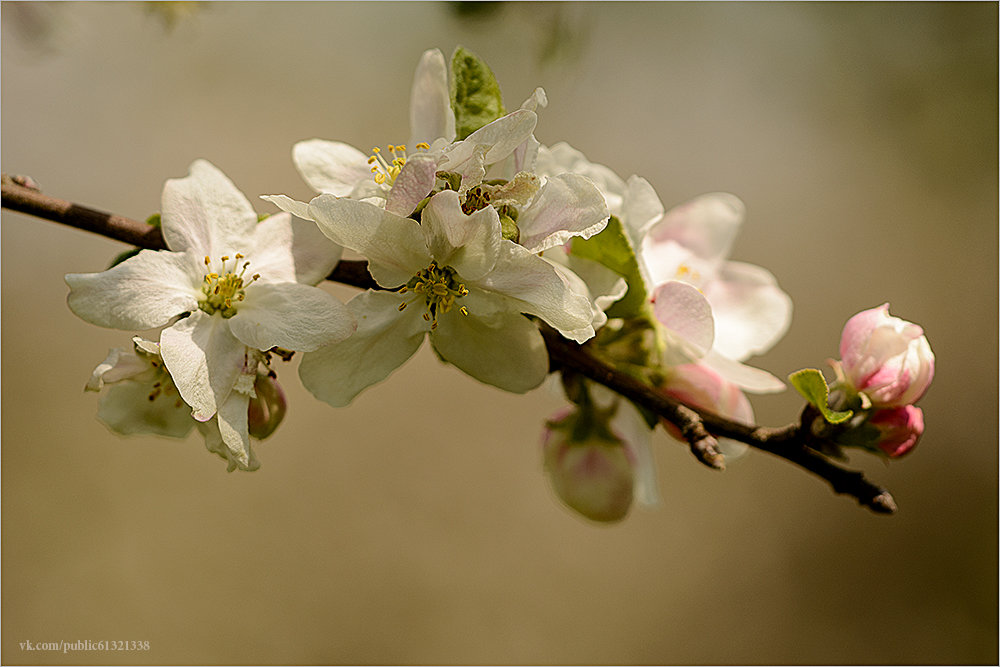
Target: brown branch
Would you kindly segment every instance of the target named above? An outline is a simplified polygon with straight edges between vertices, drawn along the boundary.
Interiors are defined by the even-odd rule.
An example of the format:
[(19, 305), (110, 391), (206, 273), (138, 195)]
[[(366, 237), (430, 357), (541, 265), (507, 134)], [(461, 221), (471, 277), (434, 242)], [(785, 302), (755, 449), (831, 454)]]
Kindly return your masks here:
[[(88, 231), (141, 248), (155, 250), (168, 249), (159, 228), (133, 219), (103, 212), (45, 195), (33, 188), (17, 183), (22, 177), (2, 175), (2, 207)], [(367, 262), (358, 260), (346, 260), (339, 263), (326, 279), (364, 289), (378, 287), (367, 270)]]
[(852, 496), (862, 505), (877, 513), (890, 514), (896, 511), (895, 502), (888, 491), (868, 481), (862, 473), (841, 468), (817, 451), (807, 446), (812, 413), (806, 410), (800, 423), (778, 428), (773, 428), (742, 424), (701, 409), (685, 405), (627, 374), (616, 371), (611, 365), (591, 353), (587, 348), (566, 339), (553, 329), (543, 325), (542, 330), (553, 367), (565, 367), (609, 388), (637, 404), (650, 410), (680, 427), (696, 456), (702, 457), (698, 453), (700, 433), (706, 432), (740, 441), (784, 459), (809, 471), (827, 481), (835, 492)]
[[(869, 482), (861, 472), (846, 470), (808, 446), (811, 417), (808, 408), (799, 423), (777, 428), (743, 424), (684, 404), (656, 391), (646, 383), (618, 370), (593, 354), (586, 345), (582, 346), (568, 340), (546, 324), (539, 324), (550, 356), (551, 369), (567, 368), (610, 389), (678, 426), (698, 460), (715, 469), (724, 469), (724, 459), (718, 449), (716, 437), (725, 437), (741, 441), (800, 466), (827, 481), (835, 492), (852, 496), (861, 504), (878, 513), (894, 513), (897, 506), (888, 491)], [(167, 248), (160, 230), (143, 222), (99, 211), (44, 195), (34, 188), (22, 184), (31, 180), (4, 175), (2, 179), (2, 207), (92, 232), (142, 248), (158, 250)], [(363, 289), (378, 288), (367, 270), (367, 262), (343, 260), (327, 279)]]

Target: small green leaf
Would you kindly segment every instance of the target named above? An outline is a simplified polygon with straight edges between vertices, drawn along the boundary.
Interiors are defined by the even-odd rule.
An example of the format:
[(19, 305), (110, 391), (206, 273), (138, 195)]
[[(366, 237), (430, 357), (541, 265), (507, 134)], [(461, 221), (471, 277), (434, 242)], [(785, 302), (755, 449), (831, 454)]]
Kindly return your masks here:
[(826, 421), (832, 424), (843, 423), (853, 415), (853, 410), (839, 411), (831, 410), (828, 405), (829, 388), (821, 371), (807, 368), (794, 372), (788, 376), (789, 381), (806, 400), (820, 411)]
[(451, 104), (456, 120), (456, 139), (463, 140), (476, 130), (501, 117), (505, 112), (499, 86), (493, 73), (486, 63), (473, 53), (459, 46), (452, 56), (450, 79)]
[(142, 249), (137, 247), (124, 251), (115, 257), (107, 267), (109, 269), (139, 254)]
[(157, 228), (161, 228), (161, 213), (155, 213), (150, 215), (145, 222), (149, 225)]
[(612, 215), (606, 228), (596, 235), (586, 240), (575, 236), (572, 241), (571, 254), (595, 261), (609, 268), (625, 278), (628, 285), (628, 292), (607, 310), (608, 317), (616, 318), (646, 317), (646, 304), (649, 298), (639, 267), (636, 255), (619, 219)]

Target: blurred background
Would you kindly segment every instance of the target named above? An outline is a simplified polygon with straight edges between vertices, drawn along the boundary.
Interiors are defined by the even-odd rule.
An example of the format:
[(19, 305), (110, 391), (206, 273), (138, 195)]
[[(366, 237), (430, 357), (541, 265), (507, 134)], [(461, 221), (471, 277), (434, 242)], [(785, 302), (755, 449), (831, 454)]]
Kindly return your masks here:
[[(732, 191), (747, 203), (748, 217), (733, 258), (767, 266), (795, 301), (794, 321), (786, 339), (754, 363), (780, 376), (836, 355), (841, 326), (853, 313), (889, 301), (894, 314), (924, 325), (938, 361), (935, 384), (921, 403), (929, 429), (914, 453), (889, 465), (857, 453), (850, 463), (892, 491), (901, 509), (895, 517), (875, 516), (783, 460), (757, 452), (720, 474), (699, 465), (684, 448), (658, 431), (654, 443), (663, 501), (611, 527), (590, 524), (561, 507), (542, 473), (539, 440), (543, 420), (563, 404), (554, 392), (506, 395), (439, 363), (427, 347), (389, 379), (338, 411), (316, 401), (300, 386), (293, 363), (277, 365), (291, 408), (278, 433), (257, 446), (259, 472), (228, 474), (195, 433), (187, 441), (113, 435), (95, 418), (98, 397), (82, 390), (95, 365), (133, 333), (94, 328), (66, 309), (63, 273), (103, 270), (121, 243), (4, 210), (2, 218), (2, 661), (7, 664), (278, 663), (997, 663), (997, 454), (997, 6), (993, 3), (488, 3), (4, 3), (2, 7), (3, 172), (30, 175), (51, 195), (139, 219), (157, 211), (163, 183), (203, 156), (225, 171), (263, 213), (275, 211), (256, 194), (311, 195), (290, 161), (294, 142), (315, 137), (345, 141), (362, 149), (407, 139), (410, 79), (422, 50), (464, 45), (492, 65), (510, 108), (542, 85), (550, 97), (535, 133), (542, 143), (568, 142), (621, 175), (643, 174), (668, 207), (708, 191)], [(149, 640), (146, 652), (29, 652), (18, 645), (22, 641)], [(777, 426), (795, 418), (801, 402), (792, 391), (753, 400), (760, 422)], [(345, 300), (354, 290), (327, 285)]]

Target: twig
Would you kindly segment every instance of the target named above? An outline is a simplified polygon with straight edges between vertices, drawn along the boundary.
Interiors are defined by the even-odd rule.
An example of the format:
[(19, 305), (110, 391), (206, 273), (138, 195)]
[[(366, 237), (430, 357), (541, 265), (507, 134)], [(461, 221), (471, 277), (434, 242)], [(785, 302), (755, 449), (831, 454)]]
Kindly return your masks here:
[[(846, 470), (808, 446), (809, 428), (808, 409), (799, 423), (777, 428), (743, 424), (685, 404), (658, 392), (644, 382), (618, 370), (590, 352), (589, 348), (567, 340), (549, 326), (540, 324), (553, 369), (569, 368), (593, 381), (603, 385), (679, 427), (697, 460), (715, 469), (724, 469), (724, 459), (717, 447), (717, 436), (735, 439), (784, 459), (809, 471), (828, 482), (835, 492), (851, 496), (877, 513), (892, 514), (897, 506), (888, 491), (869, 482), (861, 472)], [(142, 248), (157, 250), (167, 248), (160, 229), (136, 220), (99, 211), (47, 196), (4, 175), (2, 179), (2, 207), (92, 232)], [(368, 272), (366, 261), (344, 260), (339, 263), (327, 279), (363, 289), (378, 288)]]

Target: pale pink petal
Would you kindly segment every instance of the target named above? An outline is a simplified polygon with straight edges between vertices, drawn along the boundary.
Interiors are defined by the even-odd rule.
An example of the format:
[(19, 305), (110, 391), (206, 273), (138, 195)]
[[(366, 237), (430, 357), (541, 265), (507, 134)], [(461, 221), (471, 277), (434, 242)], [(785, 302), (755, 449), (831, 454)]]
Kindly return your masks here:
[(447, 65), (443, 54), (436, 48), (424, 52), (416, 70), (411, 91), (410, 110), (411, 145), (421, 142), (431, 143), (438, 138), (444, 138), (449, 141), (453, 141), (455, 137), (455, 117), (450, 105)]
[(670, 281), (658, 287), (653, 296), (655, 315), (666, 331), (667, 345), (667, 363), (671, 365), (701, 359), (712, 347), (714, 336), (714, 322), (711, 307), (705, 297), (695, 288), (685, 283), (677, 281)]

